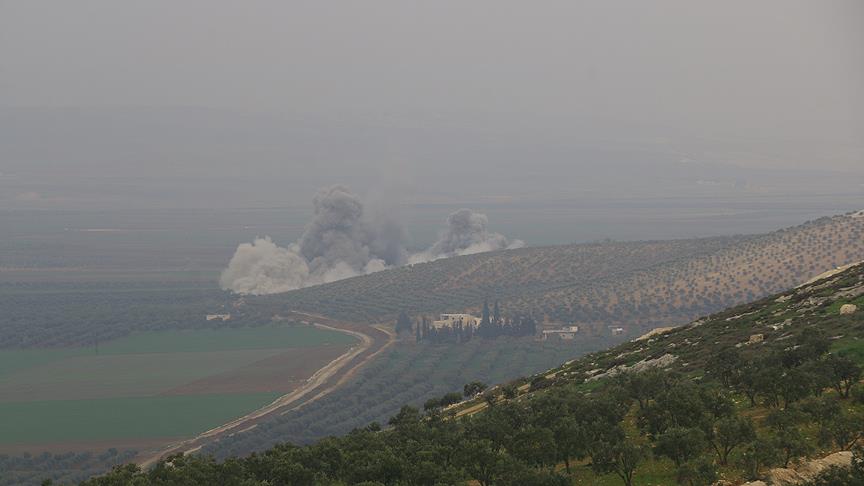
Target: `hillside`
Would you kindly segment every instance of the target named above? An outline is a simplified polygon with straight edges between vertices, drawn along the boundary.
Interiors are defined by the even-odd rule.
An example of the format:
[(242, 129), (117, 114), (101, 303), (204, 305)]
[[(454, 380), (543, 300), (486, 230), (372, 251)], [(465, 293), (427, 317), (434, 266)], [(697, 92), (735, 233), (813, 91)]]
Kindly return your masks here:
[(631, 335), (661, 325), (679, 323), (803, 283), (812, 277), (840, 265), (864, 260), (864, 214), (854, 213), (817, 220), (764, 235), (647, 242), (615, 242), (527, 248), (459, 257), (404, 267), (249, 301), (273, 313), (297, 310), (321, 313), (346, 320), (376, 322), (393, 318), (401, 309), (413, 314), (476, 309), (485, 298), (499, 299), (506, 312), (535, 314), (553, 322), (573, 322), (597, 329), (614, 324), (632, 326)]
[[(382, 433), (377, 424), (303, 448), (283, 444), (259, 455), (217, 463), (202, 457), (175, 457), (144, 474), (131, 465), (87, 484), (168, 484), (190, 479), (223, 484), (472, 484), (490, 485), (639, 484), (739, 484), (762, 477), (772, 484), (855, 485), (864, 479), (862, 462), (849, 469), (852, 459), (864, 460), (856, 445), (864, 441), (864, 386), (860, 383), (864, 361), (864, 263), (829, 277), (750, 304), (732, 308), (669, 331), (649, 336), (566, 363), (558, 368), (491, 389), (468, 400), (442, 409), (437, 402), (428, 402), (426, 414), (405, 406)], [(848, 467), (844, 469), (827, 469), (830, 464)]]
[(636, 242), (613, 242), (528, 248), (463, 256), (399, 268), (276, 295), (240, 299), (207, 283), (182, 281), (0, 282), (0, 306), (5, 310), (0, 320), (0, 348), (59, 347), (85, 345), (97, 338), (106, 342), (135, 332), (177, 328), (192, 329), (213, 327), (202, 316), (232, 308), (231, 327), (255, 326), (269, 323), (274, 315), (286, 316), (292, 311), (321, 314), (347, 322), (370, 323), (393, 321), (402, 309), (414, 317), (463, 310), (478, 311), (484, 299), (500, 300), (504, 316), (529, 313), (553, 323), (577, 323), (596, 337), (608, 335), (607, 325), (621, 325), (631, 338), (653, 327), (682, 324), (697, 317), (789, 288), (834, 267), (864, 260), (864, 217), (849, 214), (815, 221), (765, 235)]

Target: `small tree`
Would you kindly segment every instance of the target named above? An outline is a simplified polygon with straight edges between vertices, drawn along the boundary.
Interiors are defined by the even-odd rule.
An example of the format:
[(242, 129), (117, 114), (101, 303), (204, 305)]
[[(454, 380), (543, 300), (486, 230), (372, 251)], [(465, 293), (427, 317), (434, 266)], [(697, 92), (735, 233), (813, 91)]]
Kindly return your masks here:
[(590, 439), (588, 432), (584, 426), (578, 421), (572, 417), (566, 416), (558, 420), (553, 429), (556, 445), (556, 450), (558, 454), (558, 459), (564, 462), (566, 471), (568, 475), (571, 473), (571, 458), (584, 458), (588, 455), (587, 446)]
[(458, 403), (462, 400), (462, 395), (456, 392), (450, 392), (441, 397), (440, 402), (440, 407), (446, 407), (453, 404)]
[(413, 323), (407, 314), (403, 309), (400, 313), (397, 319), (395, 327), (395, 331), (399, 334), (411, 332), (413, 328)]
[(862, 375), (862, 369), (852, 360), (844, 356), (830, 355), (827, 361), (829, 368), (831, 384), (840, 395), (844, 398), (849, 398), (851, 389), (860, 379)]
[(821, 429), (820, 434), (823, 443), (829, 444), (833, 443), (844, 450), (851, 450), (856, 443), (864, 437), (864, 416), (860, 413), (841, 410), (838, 414), (834, 415)]
[(497, 447), (489, 439), (473, 439), (464, 441), (460, 443), (460, 453), (456, 457), (460, 464), (470, 476), (481, 484), (481, 486), (488, 486), (494, 483), (496, 477), (496, 473), (500, 470), (504, 456), (499, 452)]
[(655, 454), (670, 458), (678, 467), (700, 455), (706, 445), (704, 434), (700, 429), (693, 428), (672, 427), (658, 437), (654, 449)]
[(643, 372), (634, 372), (623, 374), (620, 379), (621, 385), (629, 397), (637, 401), (640, 410), (645, 410), (648, 405), (649, 401), (657, 397), (667, 385), (664, 379), (665, 371), (651, 369)]
[(776, 410), (771, 412), (766, 419), (766, 422), (775, 433), (771, 439), (776, 449), (780, 451), (781, 461), (784, 467), (788, 467), (789, 462), (794, 458), (800, 457), (806, 455), (810, 452), (811, 448), (800, 428), (800, 424), (806, 420), (807, 415), (796, 407), (783, 410)]
[(424, 404), (424, 410), (427, 411), (433, 410), (438, 408), (441, 406), (440, 399), (438, 398), (429, 398)]
[(779, 393), (783, 400), (783, 404), (784, 408), (808, 396), (812, 387), (812, 376), (800, 368), (793, 368), (786, 370), (780, 376), (776, 383)]
[(544, 427), (534, 427), (530, 426), (518, 431), (514, 436), (510, 452), (517, 458), (528, 464), (535, 466), (543, 466), (554, 465), (557, 457), (555, 438), (551, 430)]
[(713, 376), (724, 385), (728, 387), (732, 385), (742, 368), (744, 361), (739, 350), (733, 347), (727, 347), (722, 350), (709, 361), (706, 367), (706, 371)]
[(492, 407), (495, 405), (498, 398), (498, 395), (491, 391), (487, 391), (487, 392), (483, 394), (483, 398), (488, 407)]
[(536, 377), (531, 380), (530, 385), (530, 391), (535, 391), (546, 388), (552, 385), (552, 381), (545, 377), (546, 376), (541, 375)]
[(716, 467), (708, 456), (701, 456), (682, 465), (677, 469), (677, 481), (681, 484), (685, 484), (689, 486), (700, 486), (714, 483), (718, 476)]
[(740, 445), (753, 441), (756, 437), (754, 425), (748, 417), (735, 416), (720, 418), (714, 425), (710, 440), (712, 446), (717, 454), (720, 465), (727, 465), (729, 456), (734, 449)]
[(811, 452), (812, 448), (808, 443), (805, 436), (798, 427), (790, 427), (779, 431), (774, 438), (774, 443), (781, 454), (783, 467), (787, 467), (792, 459), (804, 456)]
[(737, 391), (745, 395), (749, 399), (751, 407), (756, 406), (756, 399), (760, 386), (760, 371), (758, 365), (752, 362), (745, 362), (742, 366), (738, 373), (733, 378), (732, 385)]
[(766, 467), (770, 467), (779, 463), (780, 459), (780, 452), (773, 441), (765, 438), (758, 438), (745, 446), (740, 456), (740, 464), (747, 474), (748, 479), (754, 480), (758, 478), (760, 470)]
[(804, 330), (800, 336), (796, 339), (796, 345), (791, 352), (794, 353), (796, 358), (801, 362), (817, 359), (827, 353), (830, 347), (830, 340), (823, 330), (816, 327), (811, 327)]
[(597, 444), (592, 463), (592, 469), (597, 473), (602, 474), (614, 472), (623, 481), (625, 486), (632, 486), (634, 473), (638, 465), (645, 457), (645, 452), (643, 448), (625, 439), (625, 440), (613, 444), (605, 443)]
[(463, 389), (463, 393), (465, 397), (472, 397), (477, 395), (481, 393), (487, 389), (487, 385), (479, 381), (475, 381), (464, 385)]

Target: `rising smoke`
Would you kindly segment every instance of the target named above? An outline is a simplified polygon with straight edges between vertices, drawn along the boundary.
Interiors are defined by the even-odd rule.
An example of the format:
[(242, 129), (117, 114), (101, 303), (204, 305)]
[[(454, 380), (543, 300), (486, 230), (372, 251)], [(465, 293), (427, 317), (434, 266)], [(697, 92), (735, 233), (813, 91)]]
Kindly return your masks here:
[(418, 263), (456, 256), (506, 249), (518, 248), (525, 245), (521, 240), (509, 240), (499, 233), (489, 232), (487, 228), (488, 222), (486, 215), (462, 208), (449, 215), (447, 219), (448, 228), (440, 235), (438, 240), (428, 250), (412, 255), (409, 259), (409, 263)]
[(467, 209), (460, 209), (447, 218), (448, 227), (431, 247), (424, 251), (411, 255), (404, 249), (402, 229), (397, 222), (384, 218), (368, 219), (364, 214), (363, 203), (344, 186), (333, 186), (320, 191), (313, 199), (314, 216), (299, 240), (286, 248), (280, 247), (267, 237), (239, 245), (227, 268), (220, 277), (221, 288), (241, 294), (263, 295), (282, 292), (370, 273), (407, 263), (417, 263), (455, 256), (523, 246), (520, 240), (510, 241), (502, 235), (487, 231), (488, 220), (486, 216)]

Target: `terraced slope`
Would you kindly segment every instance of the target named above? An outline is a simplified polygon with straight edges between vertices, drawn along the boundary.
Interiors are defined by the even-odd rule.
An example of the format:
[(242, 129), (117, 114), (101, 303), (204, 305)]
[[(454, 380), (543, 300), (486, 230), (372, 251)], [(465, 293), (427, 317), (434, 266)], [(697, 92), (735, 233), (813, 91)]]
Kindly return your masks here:
[(864, 260), (864, 213), (828, 217), (764, 235), (647, 242), (613, 242), (519, 249), (453, 258), (396, 269), (253, 300), (268, 312), (278, 313), (293, 310), (313, 311), (348, 320), (374, 322), (391, 319), (402, 309), (414, 314), (476, 309), (484, 298), (499, 299), (505, 312), (530, 312), (551, 321), (578, 323), (599, 333), (611, 324), (622, 324), (633, 334), (655, 326), (683, 322), (737, 304), (743, 303), (805, 282), (812, 277), (837, 266)]

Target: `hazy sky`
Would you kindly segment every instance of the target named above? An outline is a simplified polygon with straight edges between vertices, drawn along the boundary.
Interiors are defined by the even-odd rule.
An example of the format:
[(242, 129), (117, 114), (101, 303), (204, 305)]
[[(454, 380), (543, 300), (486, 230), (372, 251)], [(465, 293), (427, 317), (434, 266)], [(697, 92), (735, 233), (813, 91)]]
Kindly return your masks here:
[[(356, 153), (358, 163), (414, 166), (436, 161), (444, 171), (464, 167), (462, 140), (482, 141), (484, 149), (469, 161), (483, 166), (583, 162), (581, 150), (659, 147), (678, 158), (695, 158), (750, 167), (833, 169), (864, 173), (864, 4), (861, 0), (589, 1), (326, 1), (109, 0), (0, 0), (0, 107), (79, 107), (87, 110), (114, 109), (147, 109), (152, 119), (172, 118), (172, 111), (154, 115), (152, 109), (187, 107), (218, 109), (219, 117), (266, 116), (313, 132), (323, 147), (345, 146), (337, 156), (317, 152), (316, 165)], [(243, 163), (273, 177), (282, 159), (289, 166), (293, 148), (276, 134), (264, 141), (243, 139), (256, 149), (237, 152)], [(229, 175), (235, 165), (202, 147), (209, 143), (205, 133), (194, 149), (155, 139), (145, 145), (164, 145), (166, 153), (190, 155), (188, 164), (210, 164)], [(22, 164), (51, 166), (50, 155), (16, 146), (0, 154), (0, 172), (23, 172)], [(491, 147), (497, 143), (531, 154), (524, 162), (502, 161)], [(31, 133), (16, 124), (24, 118), (15, 112), (6, 118), (9, 133)], [(70, 160), (94, 160), (96, 155), (70, 144)], [(269, 118), (255, 118), (245, 129), (258, 134)], [(40, 133), (0, 141), (14, 146), (21, 138), (41, 139)], [(230, 122), (232, 137), (244, 122)], [(131, 153), (137, 145), (114, 147)], [(47, 111), (42, 117), (64, 122)]]

